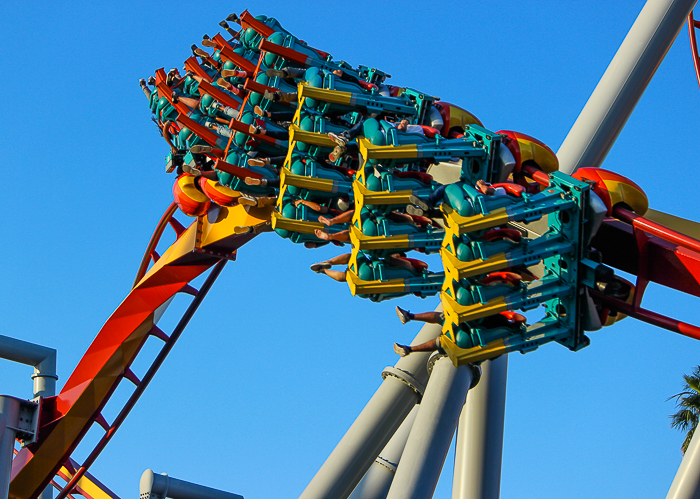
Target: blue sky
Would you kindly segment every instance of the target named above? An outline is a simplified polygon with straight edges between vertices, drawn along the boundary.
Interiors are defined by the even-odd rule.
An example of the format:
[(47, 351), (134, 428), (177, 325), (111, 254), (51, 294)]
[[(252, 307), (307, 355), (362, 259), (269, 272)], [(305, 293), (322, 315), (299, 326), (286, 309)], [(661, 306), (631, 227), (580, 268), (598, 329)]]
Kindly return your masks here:
[[(258, 3), (20, 3), (4, 6), (0, 27), (5, 95), (0, 104), (0, 123), (5, 131), (5, 178), (0, 199), (3, 214), (0, 276), (5, 288), (0, 304), (0, 333), (57, 348), (61, 387), (109, 314), (127, 294), (153, 227), (171, 201), (172, 177), (164, 173), (165, 142), (158, 135), (137, 80), (160, 68), (180, 67), (204, 33), (214, 36), (220, 20), (233, 11), (273, 16), (298, 37), (351, 63), (378, 67), (393, 75), (392, 83), (415, 87), (471, 110), (492, 130), (511, 129), (535, 136), (557, 150), (641, 8), (644, 1), (537, 1), (469, 3), (273, 2)], [(432, 310), (438, 299), (405, 298), (378, 304), (351, 297), (346, 286), (308, 271), (308, 266), (340, 252), (332, 248), (310, 251), (267, 233), (240, 250), (238, 261), (230, 263), (136, 408), (91, 471), (123, 498), (136, 495), (140, 474), (147, 468), (254, 498), (298, 496), (381, 382), (381, 369), (396, 362), (391, 343), (411, 341), (419, 325), (400, 325), (392, 309), (397, 305), (416, 311)], [(555, 344), (510, 359), (501, 497), (561, 498), (658, 497), (665, 494), (679, 465), (682, 436), (667, 425), (675, 405), (665, 399), (681, 390), (682, 376), (700, 363), (700, 343), (629, 319), (591, 335), (592, 346), (575, 354)], [(692, 66), (687, 31), (684, 27), (603, 166), (627, 176), (644, 188), (653, 208), (696, 220), (700, 94)], [(652, 285), (644, 300), (645, 307), (697, 324), (697, 300)], [(30, 368), (1, 362), (0, 393), (30, 397)], [(435, 497), (450, 497), (450, 456)], [(162, 324), (172, 324), (187, 301), (177, 300)], [(109, 420), (119, 407), (105, 408)], [(142, 361), (134, 369), (140, 374), (147, 368)]]

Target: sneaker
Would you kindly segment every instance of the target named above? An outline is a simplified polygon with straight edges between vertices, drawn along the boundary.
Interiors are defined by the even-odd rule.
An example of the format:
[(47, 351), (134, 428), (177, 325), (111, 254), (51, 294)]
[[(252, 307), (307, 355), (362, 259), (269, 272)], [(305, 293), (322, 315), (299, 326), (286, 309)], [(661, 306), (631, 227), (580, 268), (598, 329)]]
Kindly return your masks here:
[(154, 76), (150, 76), (147, 81), (148, 84), (152, 86), (155, 85), (156, 81), (156, 80)]
[(250, 124), (252, 125), (249, 125), (249, 134), (253, 135), (257, 135), (260, 134), (264, 135), (264, 130), (260, 127), (254, 124)]
[(275, 102), (279, 102), (281, 99), (281, 92), (277, 91), (271, 92), (265, 89), (264, 94), (264, 98), (271, 101)]
[(346, 151), (345, 147), (340, 145), (336, 145), (332, 152), (329, 154), (329, 158), (331, 162), (335, 162), (339, 159), (344, 155)]
[(263, 167), (268, 163), (263, 159), (251, 158), (246, 161), (249, 166)]
[(219, 23), (220, 26), (227, 30), (230, 28), (228, 24), (225, 20), (224, 20)]
[(396, 307), (396, 312), (402, 324), (406, 324), (407, 322), (411, 321), (411, 316), (410, 312), (401, 308), (397, 306)]
[(227, 16), (226, 21), (229, 21), (234, 22), (238, 24), (241, 22), (238, 16), (234, 13)]
[(227, 81), (222, 78), (218, 78), (217, 81), (217, 83), (219, 86), (228, 90), (230, 90), (232, 89), (232, 85)]
[(254, 113), (259, 116), (263, 117), (267, 117), (267, 115), (266, 111), (261, 108), (260, 106), (255, 106), (254, 109)]
[(265, 187), (267, 186), (267, 180), (265, 179), (259, 179), (251, 177), (245, 177), (244, 181), (246, 185), (260, 186)]
[(210, 54), (203, 50), (199, 48), (195, 45), (193, 44), (191, 47), (193, 54), (202, 58), (209, 58)]
[(257, 206), (258, 204), (258, 199), (252, 196), (246, 194), (242, 194), (238, 199), (238, 203), (245, 206)]
[(205, 46), (212, 48), (218, 49), (218, 45), (206, 35), (205, 34), (201, 43), (204, 47)]
[(264, 72), (268, 77), (289, 78), (289, 74), (284, 70), (272, 69), (268, 69)]
[(319, 263), (315, 263), (310, 266), (310, 270), (311, 270), (317, 273), (321, 273), (322, 270), (327, 270), (331, 268), (332, 267), (330, 263), (325, 262), (321, 262)]
[(187, 164), (183, 164), (182, 167), (183, 172), (195, 176), (200, 176), (202, 172), (198, 169)]
[(330, 131), (327, 135), (337, 144), (342, 147), (346, 147), (348, 140), (344, 135), (340, 134), (336, 134)]
[(402, 357), (404, 357), (410, 354), (411, 352), (408, 347), (394, 343), (393, 348), (395, 352), (396, 353)]
[(425, 214), (424, 210), (413, 205), (407, 205), (405, 210), (409, 215), (420, 216), (425, 216)]
[(214, 149), (210, 146), (206, 145), (194, 145), (190, 147), (190, 151), (195, 154), (210, 153)]
[(424, 212), (425, 211), (429, 210), (430, 206), (428, 204), (418, 197), (410, 194), (409, 199), (410, 203), (421, 208)]
[(247, 226), (238, 226), (234, 227), (234, 234), (246, 234), (253, 233), (254, 231), (253, 227)]

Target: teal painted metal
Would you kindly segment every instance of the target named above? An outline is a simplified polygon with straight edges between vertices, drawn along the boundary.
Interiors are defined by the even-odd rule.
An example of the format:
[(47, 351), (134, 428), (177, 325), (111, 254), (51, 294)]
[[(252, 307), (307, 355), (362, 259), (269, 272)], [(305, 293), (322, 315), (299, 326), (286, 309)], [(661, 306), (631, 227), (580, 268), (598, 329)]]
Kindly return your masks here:
[[(589, 258), (587, 243), (590, 239), (589, 185), (557, 172), (549, 174), (550, 186), (543, 188), (507, 180), (512, 171), (550, 170), (557, 158), (551, 154), (540, 167), (532, 158), (520, 165), (512, 146), (520, 140), (479, 126), (476, 118), (420, 89), (391, 86), (387, 72), (367, 66), (352, 66), (306, 44), (281, 27), (277, 19), (243, 13), (240, 33), (228, 42), (220, 35), (202, 42), (214, 52), (197, 49), (187, 63), (187, 75), (156, 73), (154, 90), (142, 83), (155, 119), (174, 141), (166, 162), (168, 170), (187, 171), (218, 180), (218, 184), (255, 198), (274, 197), (273, 227), (278, 235), (311, 248), (329, 244), (350, 245), (352, 262), (347, 272), (354, 294), (376, 301), (412, 294), (424, 297), (442, 293), (452, 297), (459, 307), (502, 301), (504, 310), (528, 310), (544, 305), (545, 316), (537, 324), (502, 323), (483, 316), (461, 322), (447, 311), (454, 324), (444, 327), (464, 349), (501, 340), (523, 353), (553, 339), (576, 351), (587, 344), (580, 316), (592, 313), (583, 287), (591, 287), (610, 274)], [(491, 231), (512, 222), (531, 222), (547, 216), (550, 231), (538, 238), (490, 238)], [(496, 271), (512, 271), (543, 263), (546, 275), (532, 282), (482, 283)], [(448, 161), (460, 168), (460, 181), (442, 186), (425, 173), (429, 166)], [(442, 253), (445, 273), (408, 257), (411, 252)], [(521, 147), (536, 147), (541, 155), (549, 150), (528, 137)], [(234, 168), (214, 169), (223, 160)], [(246, 172), (266, 183), (246, 180)], [(338, 215), (339, 221), (326, 225), (326, 221)], [(488, 183), (495, 183), (498, 191), (489, 191)]]

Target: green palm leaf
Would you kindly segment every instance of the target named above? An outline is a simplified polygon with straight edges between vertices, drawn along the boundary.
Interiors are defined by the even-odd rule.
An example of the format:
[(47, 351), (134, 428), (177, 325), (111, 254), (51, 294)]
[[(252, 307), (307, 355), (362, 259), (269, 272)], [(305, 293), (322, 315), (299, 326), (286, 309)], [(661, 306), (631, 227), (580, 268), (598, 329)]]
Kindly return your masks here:
[(674, 414), (670, 415), (671, 425), (674, 429), (687, 432), (681, 447), (682, 454), (685, 454), (700, 419), (700, 366), (696, 366), (691, 375), (683, 375), (684, 382), (683, 391), (666, 399), (668, 400), (675, 399), (678, 411)]

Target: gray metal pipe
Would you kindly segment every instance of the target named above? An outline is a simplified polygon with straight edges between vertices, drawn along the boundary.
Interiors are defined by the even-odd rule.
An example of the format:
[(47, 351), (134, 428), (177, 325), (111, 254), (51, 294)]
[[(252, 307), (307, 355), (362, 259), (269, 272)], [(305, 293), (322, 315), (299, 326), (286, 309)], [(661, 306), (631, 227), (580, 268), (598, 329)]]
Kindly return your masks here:
[(169, 476), (165, 473), (158, 475), (148, 468), (142, 475), (139, 486), (140, 492), (140, 499), (163, 499), (167, 498), (176, 499), (243, 499), (243, 496), (223, 491), (177, 479)]
[(557, 153), (560, 164), (560, 171), (571, 174), (581, 167), (600, 167), (681, 28), (697, 0), (648, 0), (630, 30)]
[(19, 426), (19, 417), (21, 404), (21, 400), (17, 398), (8, 396), (0, 396), (0, 499), (8, 499), (11, 475), (12, 461), (14, 456), (13, 452), (16, 435), (15, 429)]
[[(384, 381), (336, 447), (302, 493), (299, 499), (345, 499), (350, 495), (407, 415), (419, 400), (429, 375), (426, 366), (429, 353), (414, 353), (406, 357), (401, 358), (393, 368), (386, 368), (383, 373)], [(416, 345), (437, 338), (441, 333), (441, 326), (433, 324), (425, 324), (411, 344)]]
[(667, 495), (665, 499), (696, 499), (700, 497), (700, 434), (696, 431), (684, 456)]
[[(56, 371), (56, 363), (57, 353), (55, 349), (0, 335), (0, 357), (9, 360), (32, 366), (34, 367), (34, 372), (31, 376), (33, 383), (33, 397), (48, 397), (56, 395), (56, 382), (58, 378)], [(40, 496), (40, 499), (53, 499), (53, 490), (51, 486), (47, 486)]]
[(40, 396), (45, 397), (55, 395), (57, 375), (56, 374), (56, 350), (51, 348), (0, 335), (0, 357), (9, 360), (29, 365), (34, 367), (34, 374), (31, 376), (33, 380), (33, 391), (34, 397)]
[(481, 363), (482, 375), (479, 384), (470, 392), (459, 419), (457, 431), (452, 499), (497, 499), (500, 494), (502, 456), (506, 393), (508, 355)]
[(353, 491), (349, 499), (385, 499), (389, 490), (406, 443), (419, 408), (417, 404), (405, 419), (386, 446), (381, 452), (365, 475), (362, 480)]
[(430, 358), (433, 363), (431, 376), (391, 487), (386, 499), (422, 499), (432, 497), (436, 486), (463, 406), (477, 368), (469, 365), (455, 368), (449, 358), (436, 353)]

